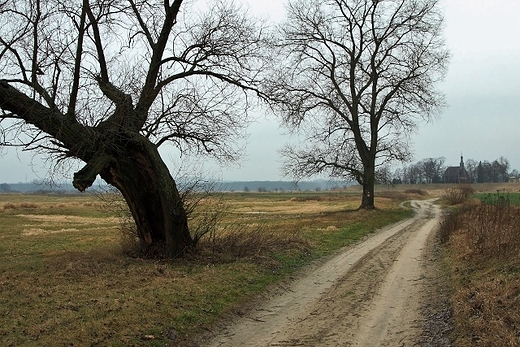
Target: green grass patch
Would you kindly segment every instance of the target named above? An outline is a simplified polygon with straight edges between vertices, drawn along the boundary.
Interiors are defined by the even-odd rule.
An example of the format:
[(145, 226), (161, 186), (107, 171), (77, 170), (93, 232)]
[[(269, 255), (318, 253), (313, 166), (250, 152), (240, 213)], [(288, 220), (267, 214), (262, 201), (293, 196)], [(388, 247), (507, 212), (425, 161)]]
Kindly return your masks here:
[(475, 197), (485, 203), (490, 204), (505, 203), (520, 206), (520, 193), (500, 192), (495, 193), (479, 193), (475, 194)]

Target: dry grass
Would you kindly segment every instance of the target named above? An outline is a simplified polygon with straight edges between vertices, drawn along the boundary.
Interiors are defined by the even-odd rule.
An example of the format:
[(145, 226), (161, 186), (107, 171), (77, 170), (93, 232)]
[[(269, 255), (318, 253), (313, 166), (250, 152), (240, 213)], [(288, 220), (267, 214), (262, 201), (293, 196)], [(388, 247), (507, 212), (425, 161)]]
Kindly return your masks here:
[(34, 203), (30, 203), (24, 202), (22, 203), (17, 204), (11, 203), (6, 203), (3, 205), (3, 209), (6, 210), (13, 209), (11, 210), (20, 209), (31, 209), (38, 208), (38, 205)]
[(411, 194), (415, 194), (420, 196), (424, 196), (428, 195), (428, 192), (422, 189), (407, 189), (406, 188), (405, 193)]
[[(398, 208), (400, 201), (391, 194), (377, 198), (378, 211), (356, 211), (360, 201), (359, 193), (325, 193), (293, 194), (225, 194), (223, 198), (231, 209), (223, 217), (216, 231), (201, 239), (198, 250), (187, 259), (164, 261), (128, 257), (121, 250), (119, 213), (98, 199), (89, 195), (71, 196), (44, 196), (0, 195), (0, 206), (15, 206), (0, 211), (0, 305), (0, 338), (3, 346), (82, 346), (86, 345), (109, 346), (181, 346), (200, 330), (210, 328), (219, 317), (241, 306), (243, 302), (303, 264), (353, 241), (381, 226), (404, 218), (407, 214)], [(36, 204), (37, 208), (22, 207), (22, 204)], [(213, 201), (205, 201), (203, 205), (214, 206)], [(106, 201), (114, 206), (113, 197)]]
[(302, 233), (282, 233), (271, 230), (265, 225), (253, 225), (246, 231), (235, 228), (221, 232), (211, 238), (205, 238), (200, 242), (196, 256), (200, 258), (204, 258), (207, 262), (218, 263), (233, 262), (239, 259), (242, 261), (250, 261), (266, 269), (278, 270), (282, 264), (272, 255), (285, 253), (304, 254), (310, 251), (310, 246), (308, 241)]
[(471, 202), (467, 204), (457, 212), (451, 214), (443, 226), (444, 241), (448, 240), (449, 255), (447, 259), (453, 288), (452, 302), (456, 324), (454, 338), (456, 346), (520, 346), (520, 313), (518, 309), (520, 302), (520, 213), (520, 207), (507, 203), (487, 204)]
[(464, 184), (456, 187), (453, 187), (446, 189), (443, 199), (448, 205), (456, 205), (461, 204), (467, 201), (470, 196), (474, 194), (474, 191), (472, 186), (468, 184)]

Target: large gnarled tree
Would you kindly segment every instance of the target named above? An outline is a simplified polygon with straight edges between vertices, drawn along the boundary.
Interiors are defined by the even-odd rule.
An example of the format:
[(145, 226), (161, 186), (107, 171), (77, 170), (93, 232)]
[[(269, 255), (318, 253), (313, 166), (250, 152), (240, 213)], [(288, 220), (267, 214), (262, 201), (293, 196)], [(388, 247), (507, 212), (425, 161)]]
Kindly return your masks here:
[(176, 184), (158, 151), (160, 144), (171, 143), (183, 152), (207, 153), (223, 161), (234, 159), (238, 153), (235, 140), (243, 135), (250, 92), (256, 92), (259, 72), (263, 68), (266, 39), (262, 23), (251, 19), (235, 5), (217, 1), (210, 4), (189, 2), (193, 7), (186, 7), (182, 0), (85, 0), (81, 1), (49, 0), (0, 0), (0, 123), (1, 145), (21, 146), (51, 154), (57, 159), (77, 158), (87, 164), (74, 175), (73, 184), (80, 191), (87, 189), (98, 175), (121, 192), (129, 207), (136, 224), (143, 251), (149, 253), (159, 249), (171, 256), (180, 255), (194, 243), (188, 229), (186, 212)]
[(374, 208), (374, 189), (376, 168), (395, 160), (405, 160), (410, 157), (409, 136), (420, 119), (431, 119), (443, 105), (443, 96), (435, 90), (435, 85), (445, 74), (449, 56), (443, 40), (443, 18), (438, 8), (438, 0), (291, 0), (288, 6), (288, 19), (281, 27), (282, 40), (281, 45), (282, 54), (278, 69), (268, 88), (287, 126), (306, 134), (301, 146), (287, 146), (282, 152), (286, 158), (286, 172), (298, 178), (326, 173), (332, 176), (357, 180), (363, 187), (361, 208)]

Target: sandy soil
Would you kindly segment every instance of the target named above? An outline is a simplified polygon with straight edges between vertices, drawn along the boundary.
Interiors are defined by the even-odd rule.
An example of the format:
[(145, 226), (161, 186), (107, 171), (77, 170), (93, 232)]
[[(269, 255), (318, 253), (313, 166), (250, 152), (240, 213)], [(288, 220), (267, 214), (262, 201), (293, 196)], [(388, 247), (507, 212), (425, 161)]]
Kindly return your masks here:
[(248, 346), (252, 347), (269, 346), (413, 346), (418, 344), (424, 320), (421, 309), (427, 299), (428, 280), (423, 253), (428, 237), (437, 226), (440, 218), (440, 209), (430, 201), (415, 201), (411, 203), (418, 212), (415, 217), (384, 229), (363, 241), (340, 252), (326, 261), (307, 270), (303, 276), (299, 276), (285, 288), (232, 322), (205, 342), (203, 346)]

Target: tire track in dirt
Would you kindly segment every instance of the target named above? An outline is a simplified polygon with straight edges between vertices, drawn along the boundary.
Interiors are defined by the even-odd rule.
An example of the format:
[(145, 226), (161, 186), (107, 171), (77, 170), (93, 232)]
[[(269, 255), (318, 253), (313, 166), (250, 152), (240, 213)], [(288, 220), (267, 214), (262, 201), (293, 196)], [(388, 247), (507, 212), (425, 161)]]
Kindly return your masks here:
[(423, 245), (430, 231), (435, 227), (439, 213), (431, 202), (415, 202), (411, 204), (418, 211), (415, 217), (381, 230), (362, 242), (343, 250), (322, 264), (313, 268), (308, 274), (294, 281), (286, 291), (268, 300), (262, 305), (248, 312), (205, 344), (210, 347), (229, 346), (248, 346), (252, 347), (269, 346), (402, 346), (406, 345), (419, 334), (416, 322), (420, 320), (420, 311), (418, 291), (421, 280), (420, 256)]

